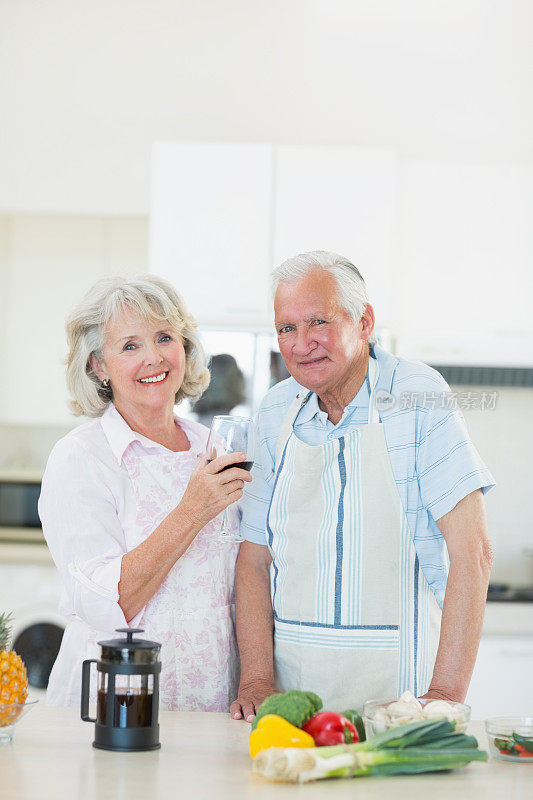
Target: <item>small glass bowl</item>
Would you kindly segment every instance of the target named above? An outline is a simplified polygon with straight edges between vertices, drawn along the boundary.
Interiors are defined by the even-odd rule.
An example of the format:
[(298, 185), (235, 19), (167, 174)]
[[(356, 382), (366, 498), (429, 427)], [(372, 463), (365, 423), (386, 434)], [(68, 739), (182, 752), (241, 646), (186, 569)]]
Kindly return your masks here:
[(38, 699), (28, 699), (23, 703), (4, 703), (0, 702), (0, 745), (10, 743), (13, 739), (15, 730), (15, 726), (20, 720), (24, 716), (38, 703)]
[(489, 744), (489, 748), (491, 756), (496, 759), (509, 762), (516, 762), (533, 764), (533, 754), (530, 756), (521, 756), (509, 748), (513, 748), (513, 742), (512, 737), (513, 733), (529, 738), (533, 741), (533, 717), (494, 717), (486, 720), (485, 726)]
[[(393, 721), (389, 724), (385, 724), (381, 721), (375, 721), (376, 712), (381, 709), (385, 709), (392, 703), (397, 701), (397, 698), (393, 700), (383, 700), (379, 699), (366, 701), (363, 708), (363, 719), (367, 735), (370, 736), (381, 733), (385, 730), (407, 723), (400, 721)], [(458, 717), (456, 721), (456, 732), (464, 732), (470, 719), (471, 709), (468, 705), (456, 702), (450, 702), (449, 704)], [(430, 703), (436, 700), (432, 698), (426, 699), (418, 699), (423, 708)], [(439, 718), (431, 716), (432, 717), (424, 718), (409, 721), (421, 721), (424, 719), (430, 720)]]

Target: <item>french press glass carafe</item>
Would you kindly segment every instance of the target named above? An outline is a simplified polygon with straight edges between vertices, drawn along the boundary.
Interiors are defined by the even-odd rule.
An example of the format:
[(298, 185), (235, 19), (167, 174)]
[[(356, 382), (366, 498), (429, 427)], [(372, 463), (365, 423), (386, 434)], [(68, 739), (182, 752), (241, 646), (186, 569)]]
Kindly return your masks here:
[[(95, 739), (92, 745), (97, 748), (122, 751), (154, 750), (160, 747), (158, 718), (159, 694), (159, 675), (161, 668), (159, 657), (161, 645), (156, 642), (138, 639), (133, 641), (133, 635), (142, 633), (144, 629), (122, 628), (116, 632), (126, 634), (126, 638), (99, 642), (102, 658), (84, 660), (82, 670), (81, 717), (84, 721), (95, 722)], [(96, 718), (89, 717), (90, 669), (92, 662), (97, 666), (97, 682)]]

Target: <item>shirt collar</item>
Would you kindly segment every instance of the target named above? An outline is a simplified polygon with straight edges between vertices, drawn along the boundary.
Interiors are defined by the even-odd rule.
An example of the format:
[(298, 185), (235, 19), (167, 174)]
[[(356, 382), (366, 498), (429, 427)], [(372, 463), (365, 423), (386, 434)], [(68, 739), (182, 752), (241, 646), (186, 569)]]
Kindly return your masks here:
[[(326, 423), (327, 421), (327, 412), (322, 410), (319, 405), (318, 396), (313, 392), (309, 399), (302, 408), (297, 418), (298, 424), (306, 423), (316, 416), (317, 416)], [(349, 404), (345, 408), (343, 415), (345, 417), (354, 410), (357, 406), (368, 405), (369, 395), (366, 377), (359, 391)]]
[[(374, 344), (370, 351), (370, 357), (376, 357), (380, 366), (380, 374), (376, 388), (381, 388), (385, 383), (390, 387), (392, 373), (389, 375), (391, 371), (391, 365), (388, 360), (394, 361), (394, 357)], [(321, 410), (316, 393), (312, 393), (308, 400), (299, 413), (297, 418), (298, 424), (307, 423), (316, 416), (325, 421), (327, 420), (327, 413)], [(350, 402), (345, 409), (343, 416), (344, 417), (356, 407), (365, 404), (367, 407), (370, 395), (368, 388), (367, 373), (365, 379), (357, 394)], [(305, 396), (305, 389), (303, 386), (299, 393), (303, 399)], [(383, 375), (384, 363), (386, 374), (383, 381)], [(390, 391), (389, 387), (386, 391)]]
[[(124, 453), (129, 445), (134, 441), (139, 441), (145, 444), (149, 440), (132, 430), (116, 409), (113, 403), (110, 403), (103, 415), (101, 419), (102, 428), (117, 462), (121, 464)], [(159, 445), (152, 443), (155, 448)]]
[[(392, 394), (392, 389), (395, 372), (400, 362), (399, 358), (383, 349), (382, 347), (376, 344), (371, 347), (371, 351), (377, 359), (380, 370), (379, 376), (376, 387), (376, 391), (379, 390)], [(380, 418), (382, 418), (394, 410), (392, 404), (391, 407), (385, 410), (380, 410)]]

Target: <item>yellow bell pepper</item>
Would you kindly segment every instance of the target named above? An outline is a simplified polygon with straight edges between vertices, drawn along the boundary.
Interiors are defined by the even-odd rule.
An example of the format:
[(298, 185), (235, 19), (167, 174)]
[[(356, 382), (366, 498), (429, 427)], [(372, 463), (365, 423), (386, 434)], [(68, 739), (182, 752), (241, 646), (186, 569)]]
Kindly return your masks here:
[(293, 725), (280, 716), (270, 714), (265, 716), (260, 719), (255, 730), (251, 733), (249, 742), (251, 758), (254, 758), (261, 751), (273, 747), (298, 747), (302, 748), (315, 747), (315, 743), (313, 737), (309, 734)]

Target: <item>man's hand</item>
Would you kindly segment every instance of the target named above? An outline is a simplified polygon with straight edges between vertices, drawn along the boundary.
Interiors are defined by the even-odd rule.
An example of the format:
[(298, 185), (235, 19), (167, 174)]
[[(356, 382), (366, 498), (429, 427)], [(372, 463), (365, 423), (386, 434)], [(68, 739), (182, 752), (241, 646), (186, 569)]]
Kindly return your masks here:
[(230, 713), (233, 719), (244, 719), (248, 722), (252, 721), (261, 703), (269, 696), (277, 692), (276, 688), (271, 684), (258, 682), (254, 683), (243, 684), (239, 687), (238, 698), (230, 705)]

